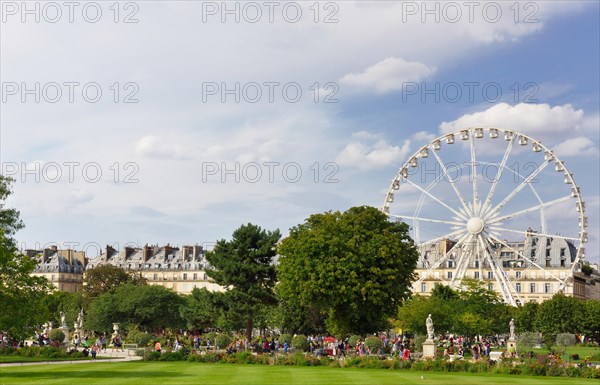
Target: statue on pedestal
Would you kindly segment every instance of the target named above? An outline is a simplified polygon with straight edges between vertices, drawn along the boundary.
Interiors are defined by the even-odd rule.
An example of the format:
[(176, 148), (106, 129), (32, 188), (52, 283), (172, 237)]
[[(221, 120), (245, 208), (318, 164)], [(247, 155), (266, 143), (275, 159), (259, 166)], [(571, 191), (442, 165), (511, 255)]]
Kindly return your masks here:
[(82, 307), (78, 315), (77, 320), (78, 323), (80, 328), (83, 328), (84, 316)]
[(428, 340), (433, 340), (434, 338), (434, 331), (433, 322), (431, 316), (431, 314), (429, 314), (427, 320), (426, 318), (427, 337)]
[(61, 327), (65, 327), (67, 326), (66, 324), (65, 315), (63, 311), (60, 311), (60, 315)]
[(510, 340), (514, 340), (516, 339), (515, 332), (515, 326), (514, 319), (511, 318), (510, 322), (509, 323), (510, 334), (509, 337)]

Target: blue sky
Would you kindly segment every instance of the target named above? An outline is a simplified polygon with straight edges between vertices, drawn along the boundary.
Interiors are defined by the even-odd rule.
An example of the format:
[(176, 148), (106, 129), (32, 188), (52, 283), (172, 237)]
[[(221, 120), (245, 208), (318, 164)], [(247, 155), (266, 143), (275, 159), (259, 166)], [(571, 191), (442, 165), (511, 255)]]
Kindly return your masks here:
[[(515, 23), (513, 2), (479, 3), (472, 22), (466, 16), (467, 8), (459, 1), (463, 16), (455, 24), (441, 13), (439, 22), (417, 10), (411, 15), (401, 2), (319, 2), (319, 23), (314, 22), (313, 2), (277, 2), (277, 9), (302, 9), (302, 16), (293, 24), (276, 10), (272, 24), (262, 2), (255, 3), (264, 15), (256, 24), (248, 21), (254, 15), (240, 13), (239, 24), (230, 15), (222, 22), (221, 2), (137, 2), (120, 8), (117, 22), (110, 2), (98, 2), (103, 15), (93, 24), (78, 11), (89, 3), (82, 2), (69, 23), (64, 7), (59, 21), (51, 23), (54, 13), (43, 13), (45, 3), (40, 3), (40, 22), (22, 14), (19, 3), (3, 2), (0, 43), (2, 90), (0, 152), (3, 172), (18, 179), (10, 203), (19, 209), (27, 227), (17, 235), (24, 248), (55, 243), (95, 252), (94, 245), (135, 243), (209, 244), (226, 237), (242, 223), (252, 222), (269, 229), (279, 228), (285, 233), (312, 213), (346, 209), (354, 205), (381, 205), (392, 178), (410, 155), (439, 135), (470, 126), (496, 126), (521, 132), (539, 140), (563, 160), (581, 188), (589, 220), (587, 258), (598, 263), (599, 205), (599, 4), (595, 2), (519, 2), (519, 23)], [(572, 234), (573, 213), (566, 214), (567, 221), (550, 212), (547, 219), (549, 231)], [(80, 93), (84, 85), (103, 90), (96, 103), (88, 102)], [(539, 180), (542, 191), (568, 189), (550, 176)], [(502, 6), (502, 16), (491, 23), (477, 9)], [(238, 104), (233, 94), (222, 94), (221, 85), (231, 89), (239, 81)], [(481, 95), (483, 86), (502, 89), (498, 97)], [(69, 102), (67, 81), (77, 83), (73, 103)], [(475, 99), (469, 100), (464, 83), (476, 84)], [(453, 103), (450, 92), (457, 83), (464, 94)], [(437, 83), (440, 91), (425, 96), (413, 87), (433, 89)], [(268, 85), (277, 82), (272, 104), (268, 99)], [(41, 85), (33, 94), (24, 93), (22, 87), (34, 88), (36, 81)], [(63, 94), (56, 103), (48, 101), (56, 97), (54, 82)], [(252, 103), (257, 87), (263, 92), (260, 102)], [(228, 6), (243, 11), (244, 3), (228, 2)], [(534, 23), (523, 23), (525, 14), (533, 12)], [(73, 179), (69, 180), (69, 162), (75, 162)], [(303, 95), (292, 103), (298, 86)], [(138, 23), (123, 23), (127, 14)], [(322, 22), (331, 12), (334, 23)], [(448, 151), (448, 159), (462, 155)], [(445, 3), (430, 2), (441, 10)], [(323, 103), (328, 96), (338, 102)], [(125, 103), (127, 96), (138, 102)]]

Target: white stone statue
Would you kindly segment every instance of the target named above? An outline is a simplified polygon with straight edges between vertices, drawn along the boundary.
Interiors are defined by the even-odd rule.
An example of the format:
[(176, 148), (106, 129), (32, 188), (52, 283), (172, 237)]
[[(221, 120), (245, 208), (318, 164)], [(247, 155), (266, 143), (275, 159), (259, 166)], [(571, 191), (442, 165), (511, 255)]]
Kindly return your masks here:
[(427, 320), (426, 318), (427, 337), (428, 340), (433, 340), (434, 338), (434, 331), (433, 322), (431, 316), (431, 314), (429, 314)]
[(66, 324), (65, 315), (63, 311), (60, 311), (60, 315), (61, 327), (65, 327), (67, 326)]
[(514, 319), (511, 318), (509, 325), (510, 331), (509, 339), (511, 340), (515, 340), (516, 339), (515, 332), (515, 326)]
[(83, 328), (83, 324), (84, 318), (83, 310), (82, 307), (77, 318), (77, 322), (78, 322), (80, 328)]

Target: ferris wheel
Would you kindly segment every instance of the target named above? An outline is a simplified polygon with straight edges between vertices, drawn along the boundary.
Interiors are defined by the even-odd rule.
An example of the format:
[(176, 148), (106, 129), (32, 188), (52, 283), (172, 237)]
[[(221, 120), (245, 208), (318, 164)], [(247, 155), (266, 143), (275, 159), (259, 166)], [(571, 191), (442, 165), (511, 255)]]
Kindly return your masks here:
[[(443, 284), (458, 287), (464, 277), (487, 279), (501, 295), (504, 301), (513, 305), (522, 303), (520, 282), (523, 272), (533, 271), (557, 283), (560, 291), (572, 286), (573, 273), (579, 270), (585, 257), (583, 244), (587, 242), (585, 204), (571, 172), (566, 169), (564, 162), (540, 142), (524, 134), (507, 129), (478, 127), (465, 129), (438, 137), (420, 148), (399, 169), (386, 193), (382, 211), (392, 219), (401, 220), (409, 224), (420, 255), (418, 263), (419, 277), (414, 287), (435, 275)], [(448, 273), (442, 276), (435, 272), (443, 268)]]

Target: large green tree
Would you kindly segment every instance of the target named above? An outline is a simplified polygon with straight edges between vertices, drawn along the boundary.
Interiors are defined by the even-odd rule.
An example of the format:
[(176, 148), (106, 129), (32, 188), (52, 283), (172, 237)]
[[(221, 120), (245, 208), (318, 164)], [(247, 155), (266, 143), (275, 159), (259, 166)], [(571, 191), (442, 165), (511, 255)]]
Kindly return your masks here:
[(545, 341), (553, 342), (556, 338), (556, 335), (560, 333), (578, 333), (583, 331), (582, 322), (582, 314), (584, 314), (584, 306), (583, 302), (573, 297), (566, 296), (562, 293), (557, 293), (552, 298), (541, 303), (536, 314), (535, 323), (536, 329), (542, 333)]
[(172, 290), (159, 285), (145, 285), (123, 284), (114, 290), (103, 294), (93, 299), (90, 305), (86, 319), (86, 328), (100, 332), (106, 332), (112, 330), (112, 323), (117, 322), (122, 324), (123, 329), (129, 330), (134, 327), (143, 331), (154, 331), (160, 328), (170, 328), (177, 329), (186, 327), (180, 313), (180, 308), (184, 303), (184, 298)]
[(119, 267), (114, 266), (110, 264), (103, 264), (88, 270), (86, 270), (84, 278), (84, 296), (89, 300), (107, 292), (117, 289), (120, 285), (127, 284), (146, 284), (146, 280), (134, 272), (127, 271)]
[(13, 180), (0, 175), (0, 309), (0, 331), (8, 332), (13, 337), (22, 338), (32, 333), (36, 327), (47, 320), (48, 312), (42, 305), (42, 300), (47, 293), (52, 290), (52, 286), (45, 278), (30, 276), (37, 265), (36, 260), (20, 253), (12, 236), (20, 229), (25, 227), (19, 217), (19, 213), (15, 208), (5, 208), (6, 200), (11, 193), (10, 185)]
[(418, 256), (416, 248), (408, 234), (409, 226), (401, 222), (391, 222), (385, 214), (372, 207), (363, 206), (351, 208), (345, 212), (333, 212), (311, 215), (304, 223), (290, 229), (290, 235), (282, 241), (278, 250), (280, 255), (278, 269), (281, 299), (305, 306), (313, 306), (327, 315), (327, 326), (329, 331), (335, 334), (355, 333), (360, 334), (370, 333), (387, 328), (389, 324), (388, 319), (396, 315), (398, 307), (409, 295)]
[(255, 318), (264, 310), (264, 305), (274, 305), (276, 301), (273, 289), (276, 283), (276, 273), (274, 265), (274, 259), (276, 255), (275, 247), (281, 236), (279, 230), (267, 231), (258, 226), (249, 223), (240, 227), (233, 232), (231, 241), (219, 240), (213, 250), (206, 253), (206, 258), (211, 267), (207, 271), (208, 276), (225, 288), (225, 307), (227, 318), (236, 324), (243, 321), (246, 331), (246, 336), (250, 341)]

